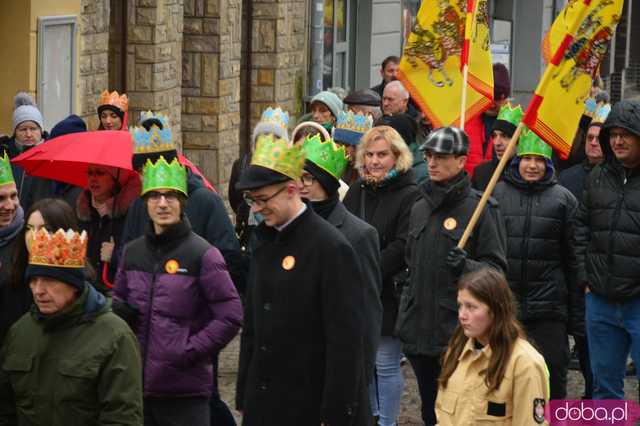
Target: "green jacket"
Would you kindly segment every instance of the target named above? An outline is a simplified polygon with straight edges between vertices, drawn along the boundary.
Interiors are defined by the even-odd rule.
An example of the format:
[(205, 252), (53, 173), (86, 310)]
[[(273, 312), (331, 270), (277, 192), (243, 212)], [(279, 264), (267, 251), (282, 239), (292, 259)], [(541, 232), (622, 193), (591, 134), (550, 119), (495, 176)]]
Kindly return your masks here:
[(88, 285), (75, 303), (66, 312), (46, 318), (33, 306), (31, 313), (25, 314), (10, 330), (0, 351), (0, 425), (41, 426), (142, 425), (142, 391), (140, 354), (135, 336), (123, 320), (112, 313), (108, 302), (92, 287)]

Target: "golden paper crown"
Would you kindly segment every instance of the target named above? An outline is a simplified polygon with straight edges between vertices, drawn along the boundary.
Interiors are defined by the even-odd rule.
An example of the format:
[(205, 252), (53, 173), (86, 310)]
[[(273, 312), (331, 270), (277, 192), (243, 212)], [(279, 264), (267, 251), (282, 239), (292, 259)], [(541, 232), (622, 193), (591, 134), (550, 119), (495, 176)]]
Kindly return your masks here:
[(65, 231), (61, 229), (52, 234), (48, 232), (45, 228), (41, 228), (36, 232), (31, 234), (27, 243), (27, 247), (29, 252), (29, 264), (55, 267), (82, 268), (85, 266), (85, 262), (88, 240), (86, 231), (79, 233), (71, 229)]
[(119, 95), (117, 91), (110, 93), (106, 90), (101, 93), (99, 102), (98, 107), (105, 105), (115, 106), (124, 112), (128, 111), (128, 107), (129, 103), (128, 98), (126, 94)]
[(256, 148), (252, 158), (251, 164), (267, 168), (289, 177), (294, 180), (299, 180), (304, 166), (305, 156), (300, 146), (292, 145), (284, 139), (276, 139), (272, 134), (263, 135), (258, 136), (256, 144)]

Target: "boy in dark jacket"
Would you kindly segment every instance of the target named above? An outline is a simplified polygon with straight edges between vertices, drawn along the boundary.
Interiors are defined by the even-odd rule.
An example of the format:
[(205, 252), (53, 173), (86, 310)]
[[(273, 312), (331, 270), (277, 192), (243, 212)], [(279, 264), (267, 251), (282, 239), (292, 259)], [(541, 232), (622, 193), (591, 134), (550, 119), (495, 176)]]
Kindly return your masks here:
[(209, 423), (209, 401), (213, 384), (212, 358), (237, 334), (242, 322), (242, 310), (240, 300), (219, 251), (193, 232), (183, 210), (187, 195), (186, 170), (175, 158), (170, 164), (162, 157), (155, 163), (148, 162), (143, 170), (143, 185), (142, 194), (150, 219), (145, 235), (127, 245), (124, 250), (113, 291), (114, 305), (125, 314), (140, 343), (142, 355), (145, 414), (145, 426), (158, 426), (178, 424), (197, 425)]

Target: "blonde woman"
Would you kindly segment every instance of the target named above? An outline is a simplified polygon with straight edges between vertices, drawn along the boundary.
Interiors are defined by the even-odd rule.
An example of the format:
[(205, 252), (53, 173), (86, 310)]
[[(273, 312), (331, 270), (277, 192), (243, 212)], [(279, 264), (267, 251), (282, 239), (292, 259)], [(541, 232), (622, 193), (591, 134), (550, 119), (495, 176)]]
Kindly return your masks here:
[(381, 297), (383, 308), (383, 319), (380, 344), (377, 351), (375, 380), (370, 385), (370, 393), (374, 416), (378, 416), (378, 426), (395, 426), (399, 411), (404, 381), (400, 367), (401, 353), (401, 341), (392, 335), (398, 311), (398, 307), (394, 277), (406, 269), (404, 258), (405, 245), (407, 240), (409, 217), (412, 206), (418, 196), (418, 191), (412, 169), (413, 157), (399, 133), (389, 126), (379, 126), (373, 128), (364, 135), (356, 153), (356, 165), (361, 176), (350, 188), (343, 201), (348, 210), (374, 227), (378, 231), (381, 253), (380, 263), (383, 282)]

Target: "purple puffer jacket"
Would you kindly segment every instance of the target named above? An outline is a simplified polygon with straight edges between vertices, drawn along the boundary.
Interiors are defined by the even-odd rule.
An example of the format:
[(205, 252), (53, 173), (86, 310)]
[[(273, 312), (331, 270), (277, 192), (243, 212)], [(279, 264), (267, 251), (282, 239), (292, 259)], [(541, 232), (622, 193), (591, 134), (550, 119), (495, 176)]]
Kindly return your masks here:
[(138, 318), (130, 324), (139, 339), (143, 364), (144, 397), (165, 397), (210, 396), (213, 382), (212, 359), (237, 333), (242, 324), (242, 307), (239, 297), (227, 271), (223, 257), (217, 249), (191, 231), (190, 224), (186, 220), (157, 235), (149, 229), (146, 235), (132, 242), (126, 246), (115, 281), (113, 295), (115, 303), (124, 303), (139, 310)]

